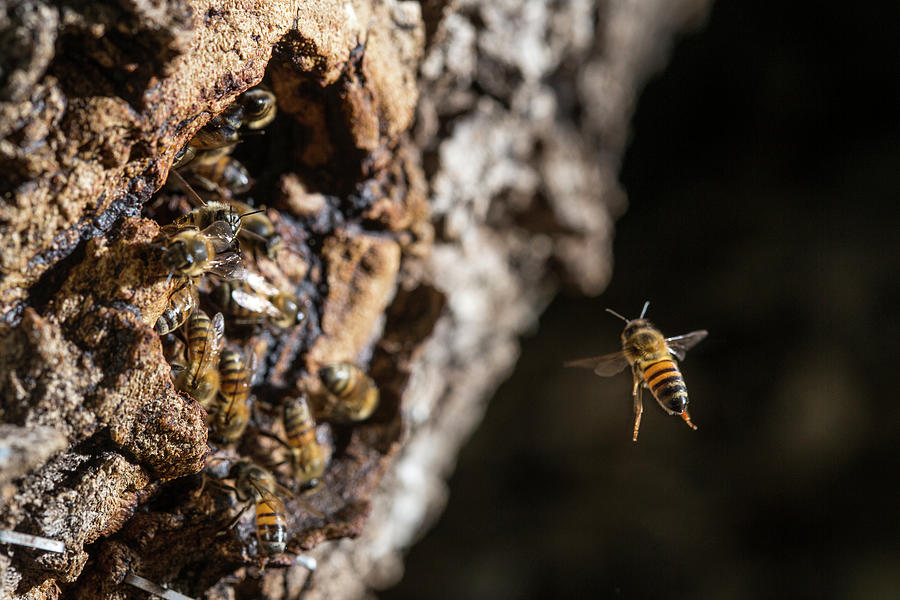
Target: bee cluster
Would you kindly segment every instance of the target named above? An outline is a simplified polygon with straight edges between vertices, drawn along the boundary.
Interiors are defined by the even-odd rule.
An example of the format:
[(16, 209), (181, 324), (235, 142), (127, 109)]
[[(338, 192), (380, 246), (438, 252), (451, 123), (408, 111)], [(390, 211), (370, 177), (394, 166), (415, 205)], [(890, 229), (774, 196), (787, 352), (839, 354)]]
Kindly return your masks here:
[[(284, 499), (297, 499), (316, 516), (325, 517), (297, 495), (301, 491), (313, 494), (329, 463), (329, 451), (318, 441), (316, 417), (338, 423), (356, 423), (369, 418), (378, 404), (379, 392), (372, 379), (352, 361), (325, 365), (318, 373), (319, 386), (315, 390), (295, 389), (277, 394), (267, 410), (280, 412), (282, 435), (264, 429), (256, 417), (260, 404), (252, 394), (252, 382), (260, 361), (252, 343), (238, 335), (243, 332), (286, 333), (304, 323), (306, 315), (296, 289), (287, 289), (259, 272), (259, 262), (267, 261), (277, 267), (280, 253), (289, 251), (266, 211), (238, 198), (252, 187), (249, 171), (231, 154), (246, 132), (264, 128), (276, 117), (276, 97), (262, 86), (249, 90), (207, 124), (177, 153), (171, 173), (193, 208), (162, 227), (158, 245), (168, 278), (179, 280), (156, 324), (176, 388), (196, 400), (208, 413), (209, 440), (214, 450), (236, 448), (250, 435), (275, 441), (287, 458), (280, 462), (242, 457), (233, 461), (226, 473), (213, 476), (209, 466), (203, 480), (232, 493), (244, 506), (226, 529), (236, 524), (247, 509), (255, 506), (259, 553), (263, 558), (284, 552), (288, 540)], [(286, 486), (278, 481), (274, 469), (285, 463)]]

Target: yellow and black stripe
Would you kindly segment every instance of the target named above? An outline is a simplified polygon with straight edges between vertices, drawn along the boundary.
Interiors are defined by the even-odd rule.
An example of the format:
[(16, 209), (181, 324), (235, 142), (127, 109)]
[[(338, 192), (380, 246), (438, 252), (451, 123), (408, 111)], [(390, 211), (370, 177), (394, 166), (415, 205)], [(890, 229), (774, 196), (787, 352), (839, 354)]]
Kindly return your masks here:
[(210, 317), (203, 310), (199, 310), (194, 312), (188, 322), (187, 335), (189, 363), (190, 376), (193, 381), (197, 378), (201, 362), (200, 357), (210, 350), (207, 348), (209, 331), (212, 326)]
[(256, 505), (256, 516), (257, 534), (261, 551), (266, 555), (278, 554), (284, 551), (287, 540), (287, 527), (285, 518), (283, 514), (275, 503), (265, 499), (259, 499)]
[(284, 405), (283, 418), (288, 445), (295, 448), (300, 448), (312, 443), (316, 443), (315, 430), (316, 425), (307, 401), (301, 397), (289, 399)]
[(674, 360), (667, 358), (643, 366), (643, 374), (645, 382), (659, 403), (678, 414), (683, 413), (687, 405), (687, 390), (683, 377)]
[(245, 361), (239, 352), (229, 348), (223, 351), (220, 366), (221, 383), (219, 393), (230, 402), (245, 402), (249, 394), (250, 386), (250, 376)]

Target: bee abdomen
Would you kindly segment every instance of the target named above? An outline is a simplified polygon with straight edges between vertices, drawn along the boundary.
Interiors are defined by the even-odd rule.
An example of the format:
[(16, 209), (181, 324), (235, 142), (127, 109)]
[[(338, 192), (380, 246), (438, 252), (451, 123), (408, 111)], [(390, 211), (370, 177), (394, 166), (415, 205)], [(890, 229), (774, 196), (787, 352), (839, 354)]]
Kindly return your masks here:
[(257, 534), (259, 541), (261, 550), (268, 555), (277, 554), (283, 552), (286, 546), (287, 540), (287, 530), (286, 521), (283, 515), (277, 511), (275, 507), (265, 500), (261, 500), (257, 505)]
[(658, 401), (677, 413), (683, 412), (687, 405), (687, 389), (682, 375), (676, 363), (670, 359), (665, 359), (654, 363), (644, 368), (644, 378), (649, 388)]
[(238, 352), (228, 349), (223, 352), (220, 368), (220, 373), (222, 380), (220, 388), (221, 393), (230, 400), (235, 399), (242, 400), (246, 395), (249, 389), (246, 364), (241, 356)]

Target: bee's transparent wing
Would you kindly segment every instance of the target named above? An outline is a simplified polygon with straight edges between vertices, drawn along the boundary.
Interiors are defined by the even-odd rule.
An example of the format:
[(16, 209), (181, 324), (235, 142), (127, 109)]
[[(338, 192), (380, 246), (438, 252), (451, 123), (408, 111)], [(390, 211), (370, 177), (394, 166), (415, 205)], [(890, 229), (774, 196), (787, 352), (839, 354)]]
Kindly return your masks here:
[(567, 367), (579, 367), (592, 369), (598, 376), (612, 376), (622, 371), (628, 364), (628, 362), (623, 351), (619, 351), (613, 353), (569, 361), (563, 364)]
[(216, 364), (224, 342), (224, 318), (222, 313), (216, 313), (212, 320), (209, 330), (208, 330), (203, 352), (199, 359), (197, 372), (197, 379), (204, 374), (211, 368), (216, 368)]
[(210, 262), (210, 268), (206, 271), (225, 280), (238, 280), (243, 278), (245, 274), (242, 257), (237, 252), (229, 251), (218, 253)]
[(686, 352), (708, 336), (708, 331), (704, 330), (698, 330), (682, 335), (669, 338), (665, 340), (668, 346), (670, 353), (682, 361), (685, 359)]
[(264, 297), (239, 288), (231, 289), (231, 296), (233, 301), (240, 306), (255, 313), (275, 318), (281, 317), (281, 313), (274, 304)]
[(209, 226), (202, 230), (201, 233), (211, 239), (217, 253), (225, 252), (231, 249), (234, 243), (236, 233), (230, 223), (224, 219), (220, 219), (212, 222)]
[(245, 275), (243, 279), (253, 290), (265, 296), (273, 296), (279, 294), (280, 290), (270, 283), (261, 275), (257, 273), (248, 271)]

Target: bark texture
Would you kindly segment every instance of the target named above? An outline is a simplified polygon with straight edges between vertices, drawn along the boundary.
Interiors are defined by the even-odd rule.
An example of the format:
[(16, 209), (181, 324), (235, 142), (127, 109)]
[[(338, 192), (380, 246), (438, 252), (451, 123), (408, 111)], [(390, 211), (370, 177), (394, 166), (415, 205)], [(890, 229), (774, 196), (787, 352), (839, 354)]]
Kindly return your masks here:
[[(178, 0), (77, 3), (34, 0), (14, 3), (0, 10), (0, 249), (0, 361), (3, 449), (0, 455), (0, 527), (64, 540), (63, 556), (8, 546), (0, 555), (0, 597), (143, 598), (123, 582), (128, 570), (197, 598), (354, 598), (395, 581), (402, 573), (401, 552), (439, 512), (456, 450), (479, 420), (487, 398), (516, 359), (518, 338), (562, 284), (599, 294), (610, 275), (612, 219), (625, 208), (616, 174), (638, 85), (663, 56), (677, 30), (702, 18), (706, 1), (529, 2), (409, 1), (219, 2)], [(209, 462), (205, 410), (175, 388), (154, 326), (177, 282), (168, 278), (156, 246), (160, 224), (185, 201), (177, 191), (160, 192), (178, 149), (242, 92), (263, 81), (276, 93), (280, 115), (264, 136), (244, 142), (256, 200), (264, 204), (287, 244), (276, 261), (247, 255), (245, 260), (282, 287), (298, 290), (308, 319), (285, 332), (227, 325), (229, 341), (258, 356), (253, 425), (238, 446), (218, 450)], [(322, 422), (318, 433), (332, 456), (323, 484), (305, 499), (329, 516), (322, 520), (290, 500), (288, 552), (260, 571), (252, 518), (221, 531), (238, 509), (232, 497), (206, 488), (196, 474), (241, 455), (265, 464), (280, 448), (257, 432), (282, 433), (274, 408), (298, 390), (316, 391), (318, 367), (342, 359), (365, 364), (382, 392), (374, 417), (359, 425)], [(292, 560), (303, 551), (320, 560), (314, 576)]]

